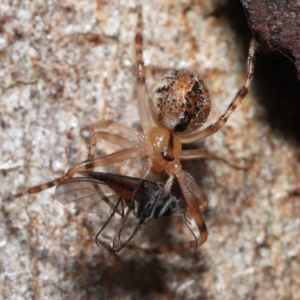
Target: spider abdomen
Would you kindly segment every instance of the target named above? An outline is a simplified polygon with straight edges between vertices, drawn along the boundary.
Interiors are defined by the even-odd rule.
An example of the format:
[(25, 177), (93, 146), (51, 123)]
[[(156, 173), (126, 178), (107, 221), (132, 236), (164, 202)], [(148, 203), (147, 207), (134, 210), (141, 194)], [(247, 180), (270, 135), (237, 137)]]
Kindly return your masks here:
[(211, 108), (211, 102), (208, 89), (203, 81), (195, 73), (184, 70), (178, 71), (170, 71), (153, 85), (150, 96), (151, 102), (151, 108), (153, 116), (157, 124), (177, 133), (189, 133), (197, 129), (206, 121), (210, 114)]

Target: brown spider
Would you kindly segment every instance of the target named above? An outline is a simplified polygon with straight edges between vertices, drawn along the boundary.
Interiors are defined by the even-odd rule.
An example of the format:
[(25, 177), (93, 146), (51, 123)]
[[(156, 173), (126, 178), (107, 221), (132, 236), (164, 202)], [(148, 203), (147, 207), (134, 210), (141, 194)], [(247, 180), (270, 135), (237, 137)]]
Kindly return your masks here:
[[(164, 194), (168, 196), (175, 177), (177, 178), (187, 205), (198, 228), (200, 233), (199, 241), (196, 241), (195, 249), (206, 241), (208, 234), (202, 212), (207, 208), (208, 202), (207, 198), (192, 176), (182, 169), (180, 160), (184, 160), (209, 156), (208, 150), (204, 149), (182, 150), (182, 144), (189, 143), (206, 138), (219, 130), (227, 121), (230, 116), (243, 99), (247, 95), (253, 75), (256, 43), (253, 38), (250, 44), (247, 65), (246, 80), (225, 112), (216, 122), (201, 130), (197, 130), (209, 117), (211, 110), (211, 102), (208, 89), (203, 80), (194, 73), (184, 70), (170, 71), (154, 84), (151, 90), (149, 103), (146, 96), (145, 71), (143, 56), (142, 18), (141, 8), (139, 5), (137, 29), (135, 37), (136, 51), (136, 68), (138, 101), (142, 132), (133, 129), (112, 120), (103, 121), (85, 128), (92, 129), (101, 129), (94, 132), (88, 143), (88, 160), (73, 165), (63, 176), (48, 182), (30, 188), (25, 191), (9, 197), (7, 200), (26, 195), (34, 194), (58, 185), (72, 178), (75, 173), (91, 171), (98, 167), (142, 156), (147, 157), (147, 163), (140, 178), (145, 179), (151, 170), (157, 174), (164, 170), (168, 173), (169, 177), (164, 188)], [(123, 149), (108, 155), (100, 157), (95, 157), (96, 144), (98, 139), (103, 139), (123, 147)], [(112, 133), (113, 130), (118, 130), (122, 135)]]

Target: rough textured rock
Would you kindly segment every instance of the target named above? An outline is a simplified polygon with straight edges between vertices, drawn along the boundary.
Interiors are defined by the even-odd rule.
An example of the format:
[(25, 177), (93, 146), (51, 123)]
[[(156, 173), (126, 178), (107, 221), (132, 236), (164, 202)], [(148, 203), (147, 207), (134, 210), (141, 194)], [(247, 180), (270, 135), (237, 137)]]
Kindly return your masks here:
[[(107, 215), (96, 218), (76, 211), (70, 207), (63, 207), (55, 199), (53, 189), (36, 195), (1, 203), (0, 224), (0, 299), (270, 299), (297, 299), (300, 292), (299, 197), (299, 144), (295, 138), (299, 131), (287, 136), (278, 122), (279, 117), (270, 119), (269, 114), (274, 116), (275, 105), (278, 116), (278, 102), (272, 100), (277, 87), (281, 89), (282, 103), (289, 123), (296, 109), (288, 104), (288, 86), (268, 82), (259, 67), (250, 93), (222, 130), (192, 147), (206, 147), (215, 154), (243, 167), (239, 169), (220, 160), (208, 159), (184, 163), (184, 168), (193, 174), (211, 201), (205, 216), (210, 234), (208, 242), (196, 252), (182, 251), (165, 255), (150, 256), (127, 249), (117, 258), (94, 244), (94, 237)], [(134, 37), (136, 22), (135, 1), (89, 1), (85, 0), (47, 1), (13, 1), (1, 0), (0, 6), (0, 197), (61, 175), (72, 164), (86, 158), (86, 139), (80, 135), (79, 128), (102, 119), (113, 119), (134, 127), (139, 128), (134, 71)], [(243, 11), (237, 0), (228, 6), (224, 0), (176, 1), (144, 1), (145, 60), (147, 68), (148, 85), (166, 69), (187, 68), (195, 71), (203, 76), (211, 92), (213, 112), (208, 123), (215, 121), (225, 110), (244, 80), (249, 33)], [(134, 243), (143, 242), (145, 246), (163, 245), (192, 238), (180, 220), (176, 218), (157, 223), (151, 221)], [(135, 160), (116, 166), (111, 166), (105, 170), (138, 176), (144, 166), (145, 160)], [(113, 147), (106, 143), (99, 143), (99, 154), (113, 151)], [(270, 58), (259, 55), (258, 64)], [(265, 98), (273, 105), (268, 111)], [(277, 72), (273, 69), (273, 76), (281, 77)]]
[(297, 70), (299, 80), (300, 78), (300, 2), (296, 0), (241, 0), (242, 3), (247, 13), (250, 26), (255, 35), (262, 45), (264, 45), (266, 50), (270, 52), (276, 50), (277, 50), (285, 54), (294, 60)]

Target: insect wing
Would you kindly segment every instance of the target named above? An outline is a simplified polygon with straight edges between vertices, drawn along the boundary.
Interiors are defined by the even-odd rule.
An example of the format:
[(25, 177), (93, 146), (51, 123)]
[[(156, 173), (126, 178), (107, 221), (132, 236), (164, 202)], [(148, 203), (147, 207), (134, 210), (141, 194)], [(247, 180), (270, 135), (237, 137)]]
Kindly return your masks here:
[(110, 213), (115, 205), (114, 204), (119, 197), (116, 193), (112, 191), (109, 187), (102, 183), (98, 181), (91, 178), (83, 177), (76, 177), (65, 181), (59, 184), (56, 189), (55, 194), (58, 201), (65, 206), (73, 202), (76, 207), (86, 212), (98, 214)]
[(102, 184), (107, 185), (117, 194), (121, 196), (126, 199), (132, 199), (134, 196), (134, 201), (140, 203), (142, 197), (143, 201), (147, 201), (156, 194), (163, 190), (164, 184), (146, 180), (138, 178), (115, 174), (98, 172), (78, 172), (85, 177), (91, 178)]

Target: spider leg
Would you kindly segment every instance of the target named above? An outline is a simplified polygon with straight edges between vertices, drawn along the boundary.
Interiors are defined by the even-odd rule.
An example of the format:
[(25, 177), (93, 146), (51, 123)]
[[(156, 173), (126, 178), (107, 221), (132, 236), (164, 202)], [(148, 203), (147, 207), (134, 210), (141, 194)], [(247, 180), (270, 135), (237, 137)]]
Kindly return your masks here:
[(194, 238), (195, 246), (194, 251), (196, 251), (198, 242), (198, 240), (194, 232), (190, 226), (190, 222), (187, 220), (186, 215), (186, 210), (184, 213), (183, 211), (180, 207), (179, 201), (176, 201), (176, 205), (177, 205), (180, 212), (180, 214), (182, 218), (183, 221), (191, 233)]
[(250, 168), (253, 163), (253, 159), (243, 159), (242, 163), (233, 161), (221, 156), (212, 153), (206, 149), (194, 149), (190, 150), (184, 150), (182, 151), (180, 156), (180, 160), (186, 160), (191, 159), (208, 157), (211, 159), (217, 160), (226, 164), (235, 169), (240, 170), (246, 170), (250, 169)]
[[(134, 192), (132, 197), (130, 201), (129, 199), (128, 207), (132, 207), (130, 206), (134, 205), (134, 200), (136, 197), (136, 195), (143, 182), (143, 181), (149, 173), (151, 169), (153, 164), (153, 160), (148, 157), (147, 159), (147, 163), (145, 168), (144, 169), (138, 185)], [(132, 210), (132, 212), (137, 218), (137, 216), (134, 210)]]
[(136, 143), (130, 140), (119, 135), (115, 135), (115, 134), (103, 131), (97, 131), (92, 134), (92, 135), (89, 140), (88, 147), (88, 160), (93, 160), (95, 155), (95, 151), (98, 138), (99, 139), (103, 139), (108, 141), (114, 144), (119, 145), (125, 148), (133, 148)]
[(3, 200), (11, 200), (15, 198), (21, 197), (26, 195), (35, 194), (48, 189), (52, 187), (56, 186), (62, 182), (69, 179), (73, 177), (73, 175), (77, 172), (93, 170), (94, 168), (122, 161), (136, 157), (143, 156), (147, 155), (147, 151), (142, 147), (137, 148), (138, 147), (127, 148), (105, 156), (91, 160), (84, 161), (76, 164), (70, 168), (68, 170), (64, 175), (53, 180), (39, 185), (34, 186), (28, 189), (23, 192), (10, 196)]
[(132, 139), (139, 139), (142, 137), (142, 133), (136, 130), (118, 122), (116, 122), (112, 120), (103, 120), (105, 121), (100, 121), (96, 123), (82, 127), (80, 131), (82, 134), (85, 130), (90, 132), (95, 131), (102, 131), (115, 130), (127, 136)]
[[(135, 142), (132, 141), (122, 136), (114, 134), (110, 132), (102, 131), (95, 131), (90, 138), (88, 144), (88, 160), (93, 160), (95, 156), (95, 152), (98, 139), (103, 139), (111, 142), (111, 143), (119, 145), (125, 148), (135, 147)], [(85, 127), (83, 130), (91, 129), (94, 128), (94, 129), (98, 127), (106, 129), (109, 127), (112, 129), (116, 129), (124, 134), (124, 133), (134, 138), (138, 137), (141, 138), (142, 134), (139, 132), (126, 126), (111, 120), (99, 122), (90, 126)], [(92, 182), (95, 190), (99, 193), (101, 192), (98, 185)], [(96, 238), (96, 244), (97, 240), (99, 234), (101, 233), (102, 229), (101, 229), (98, 234)], [(103, 196), (102, 199), (106, 199)]]
[[(197, 246), (203, 244), (207, 240), (208, 234), (207, 228), (202, 214), (201, 210), (204, 210), (203, 207), (205, 203), (207, 204), (207, 199), (203, 192), (193, 179), (191, 175), (181, 170), (175, 174), (177, 178), (183, 194), (195, 222), (200, 232), (200, 236), (199, 243), (196, 243), (195, 248), (196, 251)], [(203, 204), (200, 211), (199, 205), (199, 201)]]
[(140, 4), (137, 7), (138, 16), (136, 33), (135, 37), (136, 51), (136, 67), (137, 89), (138, 101), (141, 123), (144, 133), (146, 133), (150, 130), (152, 122), (150, 110), (149, 103), (146, 98), (146, 87), (145, 68), (143, 58), (143, 47), (142, 24), (142, 8)]
[[(135, 143), (135, 142), (121, 136), (111, 133), (103, 131), (97, 131), (92, 134), (92, 135), (89, 140), (88, 147), (88, 160), (93, 160), (95, 156), (95, 152), (98, 138), (99, 139), (103, 139), (111, 142), (112, 143), (119, 145), (125, 148), (127, 148), (134, 147)], [(105, 197), (97, 184), (93, 182), (91, 182), (91, 183), (96, 191), (100, 194), (104, 201), (106, 197)], [(117, 126), (119, 127), (124, 127), (120, 124), (116, 123), (110, 123), (110, 125), (115, 124), (119, 125)], [(96, 244), (98, 236), (104, 228), (102, 228), (99, 232), (96, 237)], [(103, 125), (104, 121), (102, 124)]]
[(242, 86), (233, 100), (228, 107), (224, 114), (219, 117), (218, 121), (210, 125), (202, 130), (198, 132), (180, 136), (181, 143), (190, 143), (200, 139), (206, 138), (206, 137), (211, 135), (219, 130), (226, 123), (230, 116), (237, 107), (248, 93), (249, 91), (251, 81), (253, 77), (254, 67), (254, 62), (256, 46), (257, 45), (255, 39), (252, 39), (250, 43), (247, 64), (247, 68), (246, 79), (243, 86)]
[(183, 150), (180, 156), (181, 161), (182, 160), (186, 160), (200, 158), (208, 157), (211, 159), (217, 160), (227, 164), (233, 168), (237, 169), (238, 170), (245, 170), (249, 169), (252, 163), (252, 160), (244, 162), (245, 163), (240, 164), (217, 155), (213, 153), (212, 153), (206, 149), (193, 149), (191, 150)]
[(141, 180), (145, 179), (150, 172), (152, 168), (153, 164), (153, 160), (152, 159), (148, 157), (147, 160), (146, 166), (145, 166), (141, 176), (140, 179)]
[(208, 200), (206, 196), (202, 190), (199, 186), (194, 179), (192, 175), (191, 176), (188, 172), (184, 172), (188, 180), (190, 185), (191, 185), (193, 191), (198, 200), (200, 200), (201, 204), (200, 209), (201, 207), (201, 211), (207, 210), (206, 209), (208, 205)]
[(184, 150), (182, 151), (180, 156), (180, 160), (186, 160), (198, 158), (209, 157), (211, 155), (209, 151), (206, 149), (193, 149), (191, 150)]
[[(163, 207), (161, 208), (159, 213), (157, 217), (154, 216), (157, 206), (158, 202), (157, 200), (153, 209), (149, 218), (149, 219), (153, 219), (154, 218), (158, 219), (164, 215), (167, 210), (171, 205), (173, 202), (177, 202), (175, 197), (171, 196), (165, 203)], [(163, 197), (163, 193), (161, 192), (159, 197)]]
[(235, 169), (240, 170), (249, 170), (251, 166), (252, 166), (254, 161), (253, 158), (248, 159), (244, 158), (243, 157), (241, 164), (240, 162), (238, 163), (234, 161), (226, 159), (226, 158), (219, 156), (215, 154), (211, 153), (211, 154), (210, 158), (221, 162), (226, 164)]

